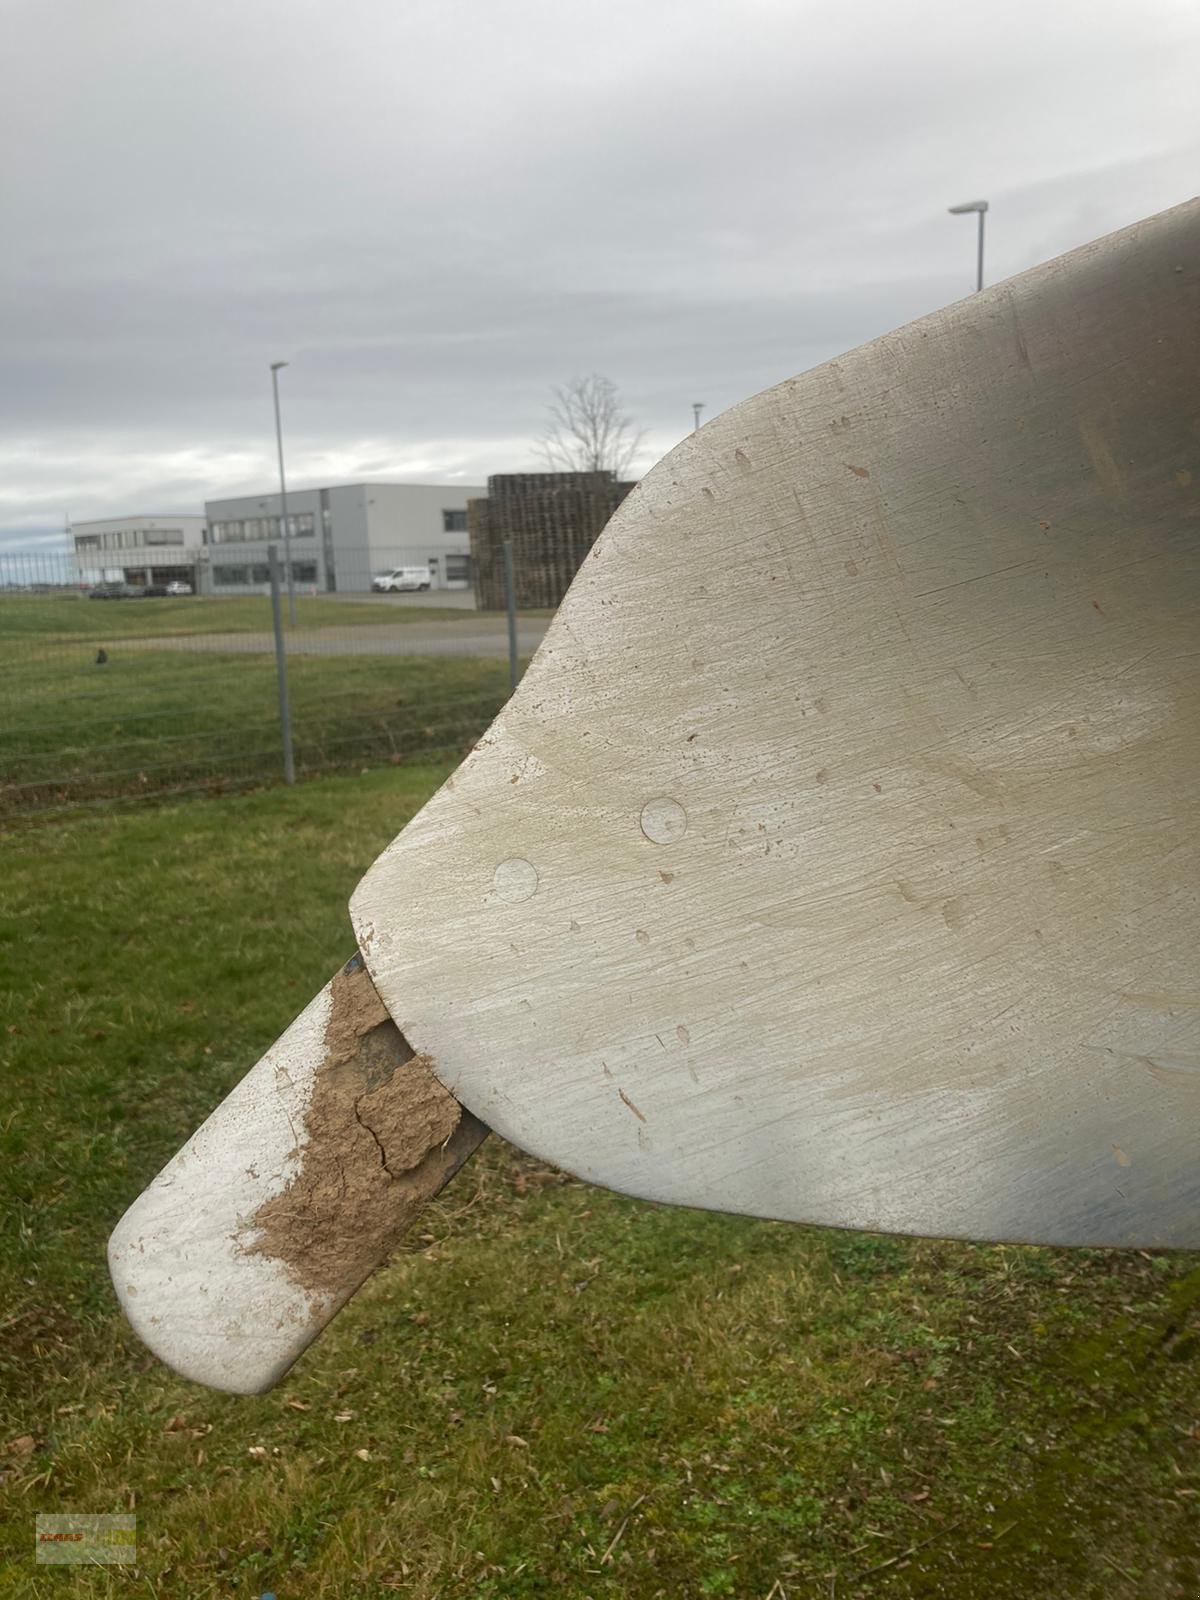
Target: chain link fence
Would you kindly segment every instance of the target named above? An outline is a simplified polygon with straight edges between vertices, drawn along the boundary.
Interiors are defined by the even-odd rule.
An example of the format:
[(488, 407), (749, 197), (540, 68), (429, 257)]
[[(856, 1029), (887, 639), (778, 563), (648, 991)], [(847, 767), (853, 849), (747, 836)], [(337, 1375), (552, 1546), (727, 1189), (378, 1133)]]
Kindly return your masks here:
[[(268, 561), (263, 550), (228, 568), (218, 585), (204, 551), (128, 552), (116, 564), (84, 569), (72, 554), (0, 555), (0, 657), (6, 690), (0, 726), (0, 819), (199, 791), (221, 793), (283, 779), (283, 753)], [(505, 613), (478, 611), (467, 571), (451, 580), (406, 549), (374, 553), (370, 568), (355, 572), (340, 563), (338, 592), (318, 592), (303, 558), (288, 563), (281, 546), (281, 622), (296, 776), (462, 756), (494, 717), (510, 692), (509, 637)], [(548, 623), (549, 611), (519, 617), (517, 641), (522, 659), (533, 653)]]

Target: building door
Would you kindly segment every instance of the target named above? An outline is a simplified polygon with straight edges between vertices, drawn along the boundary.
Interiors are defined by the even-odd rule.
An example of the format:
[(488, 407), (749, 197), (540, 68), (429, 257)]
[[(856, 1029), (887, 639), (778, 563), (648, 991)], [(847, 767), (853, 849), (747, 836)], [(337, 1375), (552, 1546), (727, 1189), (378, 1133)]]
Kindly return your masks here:
[(471, 582), (470, 557), (464, 554), (447, 554), (445, 569), (446, 588), (460, 588), (469, 587)]

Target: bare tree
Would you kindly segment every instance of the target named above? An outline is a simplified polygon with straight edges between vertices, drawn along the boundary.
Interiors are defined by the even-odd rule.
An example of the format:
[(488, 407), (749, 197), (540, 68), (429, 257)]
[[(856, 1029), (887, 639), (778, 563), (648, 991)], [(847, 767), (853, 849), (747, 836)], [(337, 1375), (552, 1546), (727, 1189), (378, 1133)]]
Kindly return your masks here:
[(618, 479), (628, 471), (645, 437), (644, 429), (635, 430), (631, 419), (623, 410), (619, 392), (610, 378), (594, 373), (587, 377), (574, 379), (568, 386), (555, 388), (545, 431), (535, 443), (537, 454), (553, 471), (612, 471)]

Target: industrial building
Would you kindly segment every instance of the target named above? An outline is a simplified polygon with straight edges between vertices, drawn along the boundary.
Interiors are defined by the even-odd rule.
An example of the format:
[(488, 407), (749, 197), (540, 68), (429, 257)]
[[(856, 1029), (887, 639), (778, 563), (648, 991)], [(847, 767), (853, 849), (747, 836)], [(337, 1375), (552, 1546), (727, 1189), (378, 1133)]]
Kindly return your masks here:
[(511, 542), (517, 607), (525, 608), (556, 607), (610, 516), (636, 484), (618, 481), (612, 471), (503, 474), (489, 476), (486, 498), (472, 499), (469, 508), (470, 546), (477, 606), (483, 610), (503, 609), (506, 604), (503, 552), (504, 542)]
[(142, 586), (182, 581), (195, 585), (195, 570), (204, 544), (205, 518), (201, 515), (165, 515), (157, 516), (143, 515), (70, 523), (75, 569), (81, 583), (94, 584), (110, 580)]
[[(482, 486), (364, 483), (287, 492), (293, 582), (319, 592), (369, 592), (373, 577), (400, 566), (429, 567), (433, 589), (466, 588), (471, 584), (470, 544), (467, 523), (467, 501), (484, 493)], [(204, 587), (217, 595), (265, 592), (268, 586), (267, 547), (273, 541), (284, 559), (281, 496), (277, 493), (207, 501), (207, 571)]]

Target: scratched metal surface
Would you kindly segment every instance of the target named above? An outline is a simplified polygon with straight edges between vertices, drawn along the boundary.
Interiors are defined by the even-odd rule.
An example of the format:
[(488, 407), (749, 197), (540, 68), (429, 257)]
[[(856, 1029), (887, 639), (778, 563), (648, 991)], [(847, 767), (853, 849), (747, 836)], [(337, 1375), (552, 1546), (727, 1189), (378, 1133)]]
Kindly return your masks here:
[[(312, 1135), (305, 1125), (316, 1078), (326, 1065), (333, 984), (327, 984), (126, 1211), (109, 1240), (108, 1258), (116, 1294), (132, 1328), (154, 1353), (189, 1380), (234, 1393), (255, 1394), (273, 1387), (359, 1286), (351, 1280), (324, 1291), (298, 1283), (281, 1259), (249, 1248), (262, 1236), (254, 1221), (262, 1206), (283, 1194), (301, 1165)], [(488, 1132), (466, 1116), (442, 1149), (436, 1169), (425, 1172), (430, 1197), (454, 1174)], [(383, 1205), (376, 1220), (379, 1265), (387, 1258), (394, 1215)], [(399, 1062), (407, 1058), (407, 1043), (398, 1037), (390, 1046)], [(304, 1226), (319, 1233), (322, 1218), (309, 1211)]]
[(331, 986), (327, 984), (125, 1213), (110, 1239), (107, 1258), (122, 1311), (151, 1351), (190, 1380), (233, 1392), (256, 1393), (273, 1386), (342, 1303), (309, 1294), (291, 1280), (280, 1260), (247, 1252), (248, 1222), (263, 1204), (283, 1191), (297, 1168), (315, 1072), (324, 1059)]
[(463, 767), (372, 868), (352, 901), (356, 930), (376, 986), (406, 1035), (470, 1109), (508, 1138), (587, 1179), (658, 1200), (779, 1217), (936, 1235), (1095, 1243), (1200, 1244), (1200, 913), (1197, 901), (1197, 544), (1200, 539), (1200, 206), (1192, 203), (1113, 236), (929, 317), (737, 406), (674, 449), (623, 505), (575, 583), (516, 697)]

